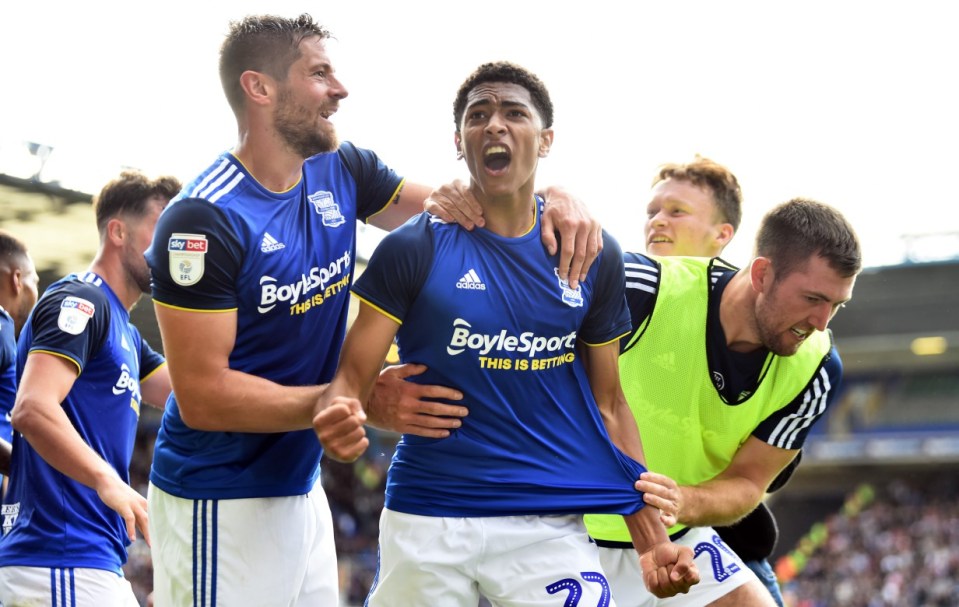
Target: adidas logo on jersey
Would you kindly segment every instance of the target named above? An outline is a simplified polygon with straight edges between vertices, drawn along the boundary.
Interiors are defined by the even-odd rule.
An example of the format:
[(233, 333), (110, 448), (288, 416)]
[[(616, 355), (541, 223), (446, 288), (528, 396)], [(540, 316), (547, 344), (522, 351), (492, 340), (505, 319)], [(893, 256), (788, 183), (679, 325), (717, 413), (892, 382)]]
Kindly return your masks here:
[(456, 284), (456, 287), (460, 289), (479, 290), (486, 290), (486, 285), (481, 280), (474, 269), (470, 269)]
[(278, 241), (268, 233), (265, 232), (261, 243), (261, 252), (267, 253), (279, 250), (285, 248), (285, 244)]

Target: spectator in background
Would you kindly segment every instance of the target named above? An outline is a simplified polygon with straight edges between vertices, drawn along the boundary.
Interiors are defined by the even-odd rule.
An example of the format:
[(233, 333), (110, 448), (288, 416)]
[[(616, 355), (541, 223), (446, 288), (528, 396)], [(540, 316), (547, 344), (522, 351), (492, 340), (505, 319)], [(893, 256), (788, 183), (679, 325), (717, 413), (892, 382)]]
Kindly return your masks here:
[(794, 458), (811, 426), (824, 412), (840, 381), (842, 366), (827, 329), (831, 317), (850, 297), (862, 262), (858, 239), (846, 220), (835, 209), (807, 199), (794, 199), (766, 213), (757, 236), (754, 257), (748, 268), (740, 271), (717, 258), (658, 257), (626, 253), (627, 294), (633, 330), (620, 357), (622, 385), (641, 433), (649, 471), (637, 485), (648, 504), (678, 513), (670, 530), (674, 542), (694, 548), (701, 559), (702, 581), (687, 594), (658, 602), (643, 590), (641, 574), (628, 549), (629, 534), (620, 521), (606, 515), (587, 515), (587, 527), (599, 546), (614, 599), (620, 607), (643, 605), (772, 605), (773, 598), (749, 569), (718, 537), (711, 526), (733, 524), (756, 508), (776, 475)]
[(142, 253), (150, 242), (159, 213), (181, 185), (170, 177), (151, 181), (136, 172), (125, 172), (105, 186), (93, 204), (101, 243), (88, 271), (64, 277), (46, 289), (26, 323), (19, 340), (18, 361), (19, 384), (12, 418), (15, 431), (9, 491), (3, 502), (3, 536), (0, 542), (0, 601), (4, 604), (65, 604), (94, 607), (129, 607), (137, 601), (121, 570), (138, 528), (149, 543), (149, 526), (145, 497), (130, 486), (128, 474), (142, 402), (161, 407), (172, 389), (163, 358), (151, 349), (130, 322), (129, 311), (149, 288), (149, 271)]
[(8, 474), (10, 451), (13, 432), (11, 421), (11, 414), (14, 404), (17, 383), (16, 376), (17, 337), (38, 297), (38, 276), (32, 259), (25, 244), (12, 234), (0, 229), (0, 482), (0, 498), (5, 492), (8, 480), (4, 475)]

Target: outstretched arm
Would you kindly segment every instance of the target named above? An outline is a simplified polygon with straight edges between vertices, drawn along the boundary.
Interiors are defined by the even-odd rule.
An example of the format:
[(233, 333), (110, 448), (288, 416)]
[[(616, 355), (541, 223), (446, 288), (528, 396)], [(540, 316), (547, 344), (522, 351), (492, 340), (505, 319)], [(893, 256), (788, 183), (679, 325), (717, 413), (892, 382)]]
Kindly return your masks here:
[(12, 416), (12, 424), (48, 464), (66, 476), (95, 490), (102, 501), (124, 519), (128, 536), (132, 542), (136, 540), (136, 529), (140, 530), (149, 545), (150, 541), (146, 499), (121, 479), (116, 470), (85, 442), (71, 423), (61, 405), (77, 378), (77, 368), (73, 362), (62, 357), (42, 352), (33, 352), (28, 355), (20, 382)]
[(658, 507), (667, 507), (677, 510), (677, 521), (688, 526), (724, 526), (733, 524), (743, 518), (758, 506), (771, 482), (781, 470), (793, 460), (797, 451), (774, 447), (751, 435), (740, 448), (727, 468), (712, 479), (697, 485), (679, 486), (671, 479), (654, 473), (644, 473), (636, 487), (645, 493), (644, 499), (648, 504)]
[[(656, 596), (662, 598), (686, 592), (700, 580), (691, 549), (671, 543), (655, 508), (645, 507), (635, 513), (624, 517), (634, 545), (640, 556), (640, 562), (647, 589)], [(645, 464), (639, 432), (620, 386), (618, 361), (619, 347), (617, 340), (605, 345), (580, 348), (592, 390), (605, 425), (613, 443), (633, 459)]]

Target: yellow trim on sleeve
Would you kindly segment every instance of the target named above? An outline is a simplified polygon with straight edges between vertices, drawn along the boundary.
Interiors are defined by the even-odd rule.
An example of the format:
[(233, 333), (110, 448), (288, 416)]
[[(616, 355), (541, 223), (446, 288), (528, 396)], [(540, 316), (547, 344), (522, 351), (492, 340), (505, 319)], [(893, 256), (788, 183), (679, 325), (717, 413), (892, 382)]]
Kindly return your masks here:
[(605, 346), (612, 343), (621, 340), (625, 336), (629, 334), (628, 331), (608, 341), (603, 343), (595, 344), (590, 343), (580, 340), (585, 346), (592, 347), (600, 347)]
[(154, 303), (166, 308), (184, 311), (202, 313), (217, 313), (234, 312), (238, 310), (236, 307), (224, 309), (215, 310), (195, 309), (183, 307), (165, 303), (158, 300), (154, 299)]
[(397, 323), (398, 325), (402, 325), (402, 321), (396, 317), (387, 312), (383, 309), (367, 300), (354, 292), (353, 294), (361, 303), (366, 305), (370, 307), (383, 315)]
[(82, 372), (82, 368), (77, 360), (67, 355), (60, 353), (52, 351), (40, 349), (36, 349), (28, 351), (28, 355), (36, 353), (41, 353), (61, 358), (66, 360), (74, 364), (77, 368), (77, 376)]
[(138, 380), (142, 383), (150, 379), (153, 375), (159, 371), (159, 370), (167, 365), (165, 360), (153, 370), (146, 376)]
[(376, 216), (383, 212), (393, 203), (394, 199), (398, 201), (399, 194), (404, 185), (405, 185), (406, 179), (403, 177), (392, 195), (388, 199), (385, 205), (380, 209), (363, 220), (367, 225), (371, 219)]

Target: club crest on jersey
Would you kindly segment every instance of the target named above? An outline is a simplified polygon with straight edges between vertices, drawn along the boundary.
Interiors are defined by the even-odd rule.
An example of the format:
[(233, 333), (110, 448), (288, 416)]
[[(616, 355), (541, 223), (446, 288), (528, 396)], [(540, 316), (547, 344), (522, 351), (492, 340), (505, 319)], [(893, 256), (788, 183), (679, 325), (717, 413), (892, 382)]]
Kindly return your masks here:
[(58, 318), (58, 327), (63, 331), (72, 335), (80, 335), (84, 330), (90, 318), (94, 317), (95, 309), (94, 304), (88, 300), (73, 296), (68, 296), (62, 301)]
[(345, 223), (346, 219), (342, 214), (338, 205), (334, 200), (332, 193), (327, 191), (319, 191), (312, 194), (308, 195), (308, 199), (313, 205), (317, 213), (321, 215), (323, 225), (330, 228), (338, 227)]
[(569, 285), (568, 280), (565, 280), (559, 277), (558, 268), (554, 268), (554, 273), (557, 278), (559, 286), (562, 291), (562, 301), (571, 307), (582, 307), (584, 303), (581, 286), (577, 286), (577, 289), (572, 289)]
[(182, 286), (190, 286), (195, 284), (203, 277), (205, 266), (204, 262), (208, 247), (208, 243), (205, 235), (178, 233), (173, 233), (168, 241), (169, 269), (172, 280)]

